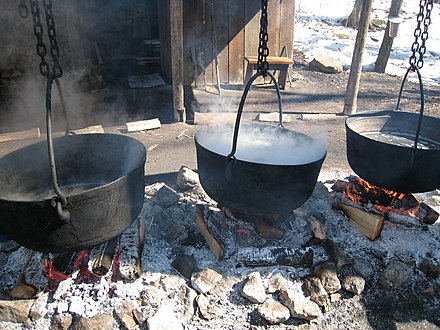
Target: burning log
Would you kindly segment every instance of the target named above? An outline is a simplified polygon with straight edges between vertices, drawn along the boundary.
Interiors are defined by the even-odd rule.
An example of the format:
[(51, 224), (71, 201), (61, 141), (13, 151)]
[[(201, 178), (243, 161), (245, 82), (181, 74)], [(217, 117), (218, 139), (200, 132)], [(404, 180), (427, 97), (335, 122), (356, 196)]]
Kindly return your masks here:
[(357, 203), (366, 204), (370, 202), (373, 204), (376, 209), (384, 213), (390, 213), (390, 218), (394, 218), (393, 214), (399, 214), (408, 217), (414, 217), (427, 224), (432, 224), (436, 222), (439, 216), (439, 214), (428, 205), (422, 202), (419, 202), (412, 194), (395, 192), (387, 190), (371, 185), (367, 182), (355, 176), (350, 176), (348, 181), (337, 180), (332, 187), (333, 190), (344, 194), (349, 199)]
[(112, 267), (113, 261), (116, 253), (118, 249), (119, 237), (115, 238), (110, 240), (100, 245), (93, 248), (91, 252), (90, 257), (92, 273), (99, 276), (105, 276)]
[(334, 208), (343, 211), (347, 216), (352, 223), (371, 240), (376, 239), (380, 234), (382, 230), (384, 222), (384, 216), (365, 211), (355, 207), (347, 205), (341, 202), (335, 202), (333, 205)]
[(311, 267), (313, 264), (313, 251), (310, 247), (302, 248), (287, 248), (270, 246), (261, 248), (249, 247), (239, 248), (237, 254), (237, 263), (247, 266), (266, 266), (273, 265), (296, 266), (302, 266)]
[(274, 239), (279, 240), (283, 238), (284, 236), (284, 232), (280, 229), (273, 226), (263, 219), (263, 218), (256, 216), (254, 222), (256, 231), (261, 238), (268, 239)]
[(196, 219), (197, 227), (204, 237), (209, 247), (215, 256), (217, 260), (221, 261), (224, 257), (225, 252), (224, 251), (223, 247), (221, 245), (214, 237), (210, 232), (207, 227), (205, 221), (203, 213), (203, 206), (199, 204), (197, 204), (195, 208), (196, 210)]

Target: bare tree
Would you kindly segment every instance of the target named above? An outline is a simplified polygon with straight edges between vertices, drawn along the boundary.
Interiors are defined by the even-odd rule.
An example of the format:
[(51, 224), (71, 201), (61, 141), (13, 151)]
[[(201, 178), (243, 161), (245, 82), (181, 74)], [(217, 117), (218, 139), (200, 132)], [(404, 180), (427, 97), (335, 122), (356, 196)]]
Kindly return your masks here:
[(355, 0), (354, 6), (352, 11), (346, 20), (343, 22), (346, 27), (351, 27), (357, 29), (359, 25), (360, 20), (360, 16), (362, 4), (363, 0)]
[[(375, 63), (375, 72), (384, 73), (391, 50), (393, 43), (394, 38), (389, 36), (390, 23), (388, 22), (385, 30), (381, 46), (378, 55), (378, 57)], [(392, 0), (392, 1), (389, 13), (390, 17), (394, 16), (398, 16), (400, 12), (403, 0)]]

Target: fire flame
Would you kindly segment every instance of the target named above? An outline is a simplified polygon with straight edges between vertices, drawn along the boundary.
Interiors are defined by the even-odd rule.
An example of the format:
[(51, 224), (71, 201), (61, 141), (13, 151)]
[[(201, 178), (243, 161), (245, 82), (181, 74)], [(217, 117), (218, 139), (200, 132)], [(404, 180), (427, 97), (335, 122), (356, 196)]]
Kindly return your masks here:
[(348, 199), (354, 202), (359, 203), (363, 201), (369, 201), (373, 204), (375, 208), (382, 212), (391, 212), (408, 216), (417, 217), (417, 214), (420, 207), (420, 204), (407, 208), (400, 207), (396, 207), (399, 201), (402, 201), (409, 196), (407, 194), (384, 189), (373, 185), (362, 179), (358, 178), (356, 183), (347, 185), (344, 194)]

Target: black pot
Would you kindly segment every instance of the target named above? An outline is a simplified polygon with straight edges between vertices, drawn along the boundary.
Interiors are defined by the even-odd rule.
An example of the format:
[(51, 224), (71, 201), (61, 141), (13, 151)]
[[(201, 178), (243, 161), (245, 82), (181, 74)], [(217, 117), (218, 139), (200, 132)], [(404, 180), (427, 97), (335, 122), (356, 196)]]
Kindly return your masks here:
[[(349, 164), (355, 173), (370, 183), (385, 189), (406, 193), (414, 193), (431, 191), (440, 187), (440, 119), (423, 115), (417, 150), (413, 145), (416, 135), (416, 131), (419, 114), (399, 111), (376, 111), (374, 112), (364, 112), (348, 117), (346, 121), (347, 156)], [(402, 140), (406, 140), (408, 144), (402, 146)]]
[[(198, 170), (201, 184), (208, 195), (222, 206), (232, 209), (233, 213), (245, 218), (261, 217), (268, 222), (275, 222), (283, 219), (310, 197), (316, 184), (320, 169), (326, 156), (326, 150), (324, 145), (315, 139), (301, 133), (288, 130), (282, 127), (282, 110), (280, 93), (277, 81), (271, 73), (262, 71), (256, 73), (248, 82), (244, 90), (238, 110), (235, 126), (206, 127), (198, 132), (195, 137), (197, 156)], [(264, 73), (268, 75), (274, 83), (277, 92), (279, 111), (279, 120), (278, 127), (262, 125), (244, 125), (240, 128), (240, 121), (247, 94), (254, 80)], [(268, 150), (258, 146), (249, 154), (241, 151), (256, 142), (270, 145)], [(226, 143), (221, 144), (226, 147), (222, 150), (217, 148), (216, 143), (223, 139), (222, 137), (226, 137)], [(241, 140), (241, 136), (253, 134), (252, 139), (245, 141)], [(310, 153), (310, 148), (314, 151), (313, 155), (301, 156), (306, 153)], [(288, 156), (280, 160), (279, 156)]]
[(144, 166), (146, 158), (146, 151), (144, 145), (133, 138), (114, 134), (87, 134), (61, 137), (53, 140), (59, 187), (67, 199), (66, 209), (70, 214), (70, 220), (61, 220), (52, 204), (56, 194), (53, 192), (46, 141), (33, 144), (10, 153), (0, 159), (0, 221), (2, 230), (12, 239), (29, 249), (45, 252), (77, 251), (102, 243), (121, 234), (137, 217), (142, 207), (144, 198)]

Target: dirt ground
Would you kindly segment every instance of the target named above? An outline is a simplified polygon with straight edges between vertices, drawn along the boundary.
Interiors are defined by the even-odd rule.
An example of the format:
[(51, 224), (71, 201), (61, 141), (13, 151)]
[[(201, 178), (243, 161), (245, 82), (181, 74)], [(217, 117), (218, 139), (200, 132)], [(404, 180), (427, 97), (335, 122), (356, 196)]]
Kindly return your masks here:
[[(146, 91), (128, 91), (132, 108), (123, 114), (116, 112), (108, 122), (108, 108), (105, 116), (101, 116), (100, 108), (96, 107), (94, 113), (88, 115), (88, 121), (77, 122), (77, 126), (102, 124), (107, 132), (112, 133), (125, 134), (123, 120), (137, 120), (159, 117), (164, 125), (160, 129), (144, 132), (129, 133), (145, 144), (148, 150), (146, 168), (146, 183), (165, 181), (173, 187), (179, 168), (183, 165), (193, 169), (197, 169), (196, 155), (193, 137), (200, 125), (221, 121), (230, 121), (234, 118), (242, 92), (242, 86), (222, 86), (221, 96), (201, 88), (192, 90), (193, 97), (189, 101), (187, 109), (195, 108), (194, 120), (195, 124), (171, 123), (171, 89), (169, 85)], [(352, 172), (346, 159), (345, 132), (344, 122), (346, 117), (341, 114), (344, 104), (344, 96), (349, 73), (333, 74), (325, 74), (309, 71), (299, 60), (292, 71), (292, 81), (287, 83), (286, 89), (282, 93), (283, 113), (291, 115), (292, 121), (284, 124), (286, 128), (314, 135), (326, 137), (328, 151), (321, 173), (320, 178), (343, 178)], [(318, 328), (327, 329), (440, 329), (440, 322), (438, 311), (440, 307), (438, 294), (428, 295), (419, 294), (425, 283), (416, 281), (410, 285), (394, 290), (377, 289), (369, 286), (363, 295), (356, 300), (350, 300), (352, 305), (341, 304), (322, 321)], [(391, 109), (395, 108), (402, 78), (367, 72), (362, 74), (357, 111)], [(255, 86), (249, 94), (243, 118), (246, 121), (254, 120), (257, 114), (276, 111), (276, 101), (274, 89), (269, 86)], [(425, 85), (425, 114), (440, 118), (440, 86)], [(420, 96), (417, 84), (408, 83), (402, 98), (402, 106), (404, 110), (417, 112), (420, 108)], [(335, 114), (334, 119), (318, 120), (301, 120), (301, 114)], [(0, 153), (3, 154), (29, 141), (0, 143)], [(118, 89), (116, 94), (112, 91), (104, 91), (109, 95), (113, 95), (113, 101), (117, 100), (125, 92)], [(8, 104), (8, 100), (4, 97), (2, 105)]]

